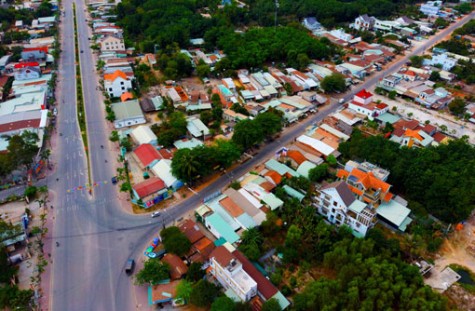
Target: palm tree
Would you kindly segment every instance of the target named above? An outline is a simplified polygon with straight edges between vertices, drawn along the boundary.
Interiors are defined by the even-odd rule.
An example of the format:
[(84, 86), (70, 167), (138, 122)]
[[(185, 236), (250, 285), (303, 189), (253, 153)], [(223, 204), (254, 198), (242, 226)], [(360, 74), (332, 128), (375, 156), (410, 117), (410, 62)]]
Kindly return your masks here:
[(259, 246), (263, 243), (263, 239), (261, 234), (259, 230), (255, 227), (247, 230), (243, 232), (242, 237), (242, 244), (249, 245), (255, 244), (255, 245)]
[(177, 178), (191, 183), (191, 182), (199, 173), (199, 169), (200, 163), (197, 158), (195, 154), (192, 150), (185, 148), (187, 149), (182, 149), (177, 151), (174, 156), (172, 163), (172, 174), (177, 177)]

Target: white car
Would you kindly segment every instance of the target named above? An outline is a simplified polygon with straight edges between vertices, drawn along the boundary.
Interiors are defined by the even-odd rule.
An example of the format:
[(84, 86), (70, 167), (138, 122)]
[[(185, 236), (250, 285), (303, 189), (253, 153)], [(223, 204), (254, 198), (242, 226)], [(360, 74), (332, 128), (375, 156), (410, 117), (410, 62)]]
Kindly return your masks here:
[(160, 216), (162, 214), (160, 212), (156, 211), (157, 212), (153, 212), (151, 215), (152, 219), (153, 218)]

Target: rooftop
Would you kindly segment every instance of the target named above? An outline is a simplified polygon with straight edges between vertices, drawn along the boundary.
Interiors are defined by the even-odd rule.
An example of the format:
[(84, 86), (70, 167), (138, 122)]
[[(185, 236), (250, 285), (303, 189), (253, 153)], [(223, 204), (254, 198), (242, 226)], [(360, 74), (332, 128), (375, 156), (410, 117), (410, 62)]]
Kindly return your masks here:
[(156, 177), (150, 177), (152, 178), (147, 179), (142, 182), (138, 183), (133, 186), (134, 191), (136, 192), (139, 198), (143, 198), (150, 195), (154, 194), (159, 191), (167, 188), (164, 182), (160, 178)]
[(167, 263), (170, 267), (170, 276), (172, 280), (182, 279), (181, 278), (182, 276), (187, 273), (188, 269), (188, 268), (184, 262), (177, 255), (169, 253), (168, 253), (163, 257), (162, 262), (163, 262)]
[(160, 160), (161, 158), (160, 154), (159, 153), (152, 145), (148, 144), (142, 144), (133, 151), (134, 154), (144, 167), (149, 166), (153, 162), (156, 160)]

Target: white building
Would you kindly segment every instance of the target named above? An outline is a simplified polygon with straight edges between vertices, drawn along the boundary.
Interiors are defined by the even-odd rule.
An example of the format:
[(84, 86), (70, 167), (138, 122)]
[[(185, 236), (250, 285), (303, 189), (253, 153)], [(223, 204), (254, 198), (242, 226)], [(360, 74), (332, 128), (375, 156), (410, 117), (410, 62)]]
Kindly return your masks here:
[(125, 46), (124, 41), (122, 38), (115, 36), (107, 35), (99, 40), (100, 48), (101, 52), (114, 51), (121, 51), (125, 50)]
[(317, 31), (321, 29), (322, 29), (322, 25), (319, 23), (315, 17), (307, 17), (302, 20), (302, 25), (309, 30), (313, 32), (313, 31)]
[(209, 257), (209, 262), (212, 274), (226, 290), (231, 290), (243, 301), (248, 301), (257, 294), (257, 283), (244, 270), (241, 262), (224, 246), (220, 246), (213, 250)]
[(105, 90), (109, 95), (111, 97), (119, 97), (130, 89), (132, 88), (132, 82), (130, 78), (126, 74), (120, 70), (116, 70), (113, 74), (104, 74), (104, 86)]
[(354, 24), (351, 25), (354, 29), (359, 30), (365, 30), (367, 31), (372, 30), (375, 22), (375, 18), (373, 17), (371, 17), (366, 14), (362, 15), (360, 15), (360, 16), (356, 18)]
[(457, 63), (457, 59), (450, 57), (445, 53), (442, 54), (434, 55), (433, 54), (431, 59), (424, 59), (423, 64), (433, 66), (437, 65), (441, 65), (443, 70), (450, 71)]
[(357, 93), (354, 97), (352, 101), (350, 102), (348, 107), (358, 113), (366, 115), (368, 119), (373, 120), (373, 118), (383, 114), (389, 111), (389, 106), (384, 103), (373, 103), (373, 94), (364, 89)]
[(155, 146), (158, 144), (157, 141), (157, 137), (154, 133), (150, 128), (149, 126), (145, 125), (141, 125), (134, 129), (130, 134), (131, 138), (139, 145), (146, 144), (150, 144)]
[(14, 76), (16, 81), (28, 80), (37, 79), (41, 77), (41, 70), (38, 62), (26, 62), (22, 63), (18, 63), (14, 65)]
[(338, 226), (345, 225), (349, 226), (352, 230), (354, 235), (358, 237), (364, 237), (369, 229), (376, 223), (376, 214), (375, 210), (365, 203), (356, 199), (348, 185), (345, 181), (338, 181), (323, 187), (314, 198), (313, 206), (317, 208), (318, 213), (325, 217), (330, 222)]
[(420, 10), (422, 13), (428, 16), (434, 16), (438, 14), (440, 10), (442, 3), (442, 1), (429, 1), (426, 3), (421, 5)]
[(138, 100), (128, 100), (130, 101), (121, 102), (112, 104), (112, 109), (115, 115), (115, 119), (114, 124), (115, 128), (120, 128), (132, 126), (146, 123), (146, 120), (140, 107)]

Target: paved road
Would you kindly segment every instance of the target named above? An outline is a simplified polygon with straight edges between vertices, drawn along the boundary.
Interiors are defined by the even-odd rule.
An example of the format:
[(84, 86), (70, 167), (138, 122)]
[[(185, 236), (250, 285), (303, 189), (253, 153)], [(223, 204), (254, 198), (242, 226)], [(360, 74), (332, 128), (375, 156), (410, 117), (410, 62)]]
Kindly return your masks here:
[[(87, 25), (85, 21), (84, 3), (79, 0), (64, 0), (63, 4), (66, 12), (62, 25), (62, 54), (60, 64), (58, 132), (62, 132), (53, 156), (58, 163), (55, 176), (50, 179), (50, 188), (55, 194), (55, 215), (54, 240), (61, 244), (53, 250), (53, 261), (50, 305), (52, 309), (60, 311), (87, 310), (135, 310), (137, 303), (133, 295), (132, 284), (122, 271), (127, 258), (138, 257), (142, 250), (139, 246), (161, 228), (162, 220), (169, 224), (198, 205), (203, 198), (222, 188), (232, 179), (239, 177), (270, 156), (280, 147), (288, 143), (301, 133), (306, 127), (321, 120), (338, 108), (338, 103), (333, 103), (314, 116), (286, 130), (279, 140), (264, 146), (258, 155), (233, 171), (231, 176), (224, 175), (199, 193), (165, 211), (160, 218), (151, 219), (147, 216), (136, 216), (127, 214), (122, 211), (117, 197), (117, 190), (111, 183), (95, 188), (93, 199), (85, 192), (76, 192), (68, 193), (67, 190), (87, 182), (87, 171), (86, 158), (76, 120), (74, 47), (73, 36), (72, 3), (76, 2), (80, 47), (84, 52), (80, 54), (83, 86), (86, 109), (92, 176), (93, 181), (109, 180), (114, 173), (111, 162), (117, 154), (107, 147), (103, 149), (99, 145), (109, 146), (108, 132), (104, 118), (103, 103), (98, 99), (102, 98), (96, 89), (97, 83), (92, 55), (89, 46)], [(396, 70), (400, 65), (407, 61), (408, 56), (398, 62), (388, 70), (376, 74), (352, 91), (356, 92), (375, 84), (383, 75)], [(448, 30), (441, 33), (413, 53), (419, 53), (459, 25), (452, 25)], [(344, 98), (350, 98), (351, 93)]]

